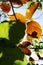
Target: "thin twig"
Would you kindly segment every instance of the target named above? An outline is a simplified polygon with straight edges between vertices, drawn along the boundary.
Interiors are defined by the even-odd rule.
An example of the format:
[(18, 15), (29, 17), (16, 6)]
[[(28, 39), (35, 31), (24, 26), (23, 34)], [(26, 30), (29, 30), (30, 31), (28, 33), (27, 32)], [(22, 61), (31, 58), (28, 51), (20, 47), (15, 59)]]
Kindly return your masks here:
[(9, 0), (12, 8), (12, 10), (16, 20), (17, 20), (13, 7), (11, 0)]

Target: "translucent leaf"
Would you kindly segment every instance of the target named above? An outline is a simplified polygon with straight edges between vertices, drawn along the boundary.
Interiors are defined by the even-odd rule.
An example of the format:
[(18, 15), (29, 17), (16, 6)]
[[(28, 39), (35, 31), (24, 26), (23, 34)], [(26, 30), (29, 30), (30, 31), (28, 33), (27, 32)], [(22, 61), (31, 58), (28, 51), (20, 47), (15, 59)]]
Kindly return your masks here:
[(29, 6), (26, 11), (26, 15), (27, 19), (30, 19), (36, 10), (38, 6), (39, 3), (37, 2), (34, 3), (30, 6), (29, 4), (30, 8)]
[[(2, 2), (1, 4), (1, 8), (4, 13), (8, 13), (9, 12), (11, 8), (10, 4), (6, 2)], [(3, 8), (3, 6), (4, 6), (4, 7)]]
[(35, 3), (31, 1), (27, 3), (27, 6), (28, 8), (33, 4)]
[[(15, 13), (17, 20), (18, 20), (23, 23), (27, 22), (26, 21), (26, 16), (23, 15), (19, 13)], [(10, 16), (8, 16), (9, 19), (13, 21), (14, 20), (16, 20), (14, 14)]]

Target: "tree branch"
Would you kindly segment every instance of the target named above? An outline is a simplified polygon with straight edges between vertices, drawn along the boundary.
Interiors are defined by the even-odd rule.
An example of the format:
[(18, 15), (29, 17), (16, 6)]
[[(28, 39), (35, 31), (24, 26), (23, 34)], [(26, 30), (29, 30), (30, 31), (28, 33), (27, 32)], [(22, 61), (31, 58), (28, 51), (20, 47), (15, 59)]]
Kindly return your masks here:
[(9, 0), (12, 8), (12, 10), (16, 20), (17, 20), (13, 7), (11, 0)]

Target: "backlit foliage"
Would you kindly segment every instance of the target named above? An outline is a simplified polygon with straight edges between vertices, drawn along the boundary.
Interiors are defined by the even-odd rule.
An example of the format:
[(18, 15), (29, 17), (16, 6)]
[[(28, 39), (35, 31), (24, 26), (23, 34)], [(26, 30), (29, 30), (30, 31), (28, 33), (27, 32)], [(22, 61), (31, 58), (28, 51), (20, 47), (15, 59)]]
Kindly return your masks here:
[[(11, 39), (10, 39), (11, 43), (13, 43), (13, 41), (15, 42), (15, 40), (18, 42), (19, 40), (16, 39), (15, 38), (18, 38), (19, 39), (19, 36), (20, 36), (21, 39), (21, 36), (20, 35), (22, 35), (23, 32), (21, 33), (21, 31), (23, 30), (24, 32), (25, 33), (24, 36), (25, 36), (25, 34), (27, 34), (27, 36), (25, 41), (20, 41), (21, 44), (18, 45), (18, 46), (24, 54), (28, 55), (28, 56), (30, 56), (29, 58), (29, 61), (31, 61), (34, 64), (34, 62), (35, 60), (30, 56), (32, 53), (31, 50), (29, 49), (29, 47), (32, 43), (33, 38), (35, 38), (39, 40), (40, 38), (42, 33), (42, 30), (40, 24), (37, 21), (31, 20), (31, 19), (37, 8), (40, 10), (40, 8), (38, 8), (38, 6), (40, 7), (40, 2), (31, 2), (31, 5), (28, 5), (27, 9), (26, 9), (26, 15), (25, 16), (20, 13), (15, 13), (14, 9), (15, 7), (13, 7), (13, 5), (17, 5), (19, 7), (19, 6), (23, 6), (23, 4), (26, 4), (28, 2), (28, 3), (33, 0), (19, 0), (19, 1), (18, 0), (11, 0), (11, 1), (9, 0), (9, 3), (6, 2), (3, 2), (0, 4), (0, 7), (3, 12), (4, 13), (8, 14), (10, 11), (12, 7), (13, 14), (12, 15), (8, 15), (8, 19), (11, 21), (9, 24), (11, 24), (12, 23), (10, 31), (9, 31), (10, 33), (9, 33), (9, 36)], [(26, 26), (26, 28), (25, 31), (23, 30), (23, 27), (24, 25)], [(40, 60), (40, 57), (39, 54), (36, 55), (39, 57)], [(23, 26), (19, 24), (24, 24)], [(37, 45), (35, 45), (35, 48), (37, 47)], [(16, 23), (14, 24), (14, 20)], [(20, 26), (20, 30), (16, 30), (19, 29)], [(10, 36), (10, 34), (12, 34), (12, 36)], [(12, 28), (12, 25), (13, 25), (13, 28)], [(13, 31), (13, 28), (14, 28), (14, 31)], [(12, 31), (13, 31), (13, 34), (12, 34)], [(15, 33), (15, 36), (14, 36), (14, 33)], [(30, 40), (27, 39), (29, 38)], [(28, 20), (28, 22), (26, 20)], [(12, 37), (13, 35), (14, 37)], [(13, 38), (15, 39), (13, 40)], [(35, 41), (36, 44), (36, 41)], [(41, 7), (43, 7), (41, 6)], [(29, 21), (31, 21), (29, 22)], [(16, 26), (14, 27), (14, 26)], [(14, 31), (16, 31), (14, 32)], [(21, 34), (19, 35), (19, 34)], [(38, 42), (37, 43), (38, 44)], [(38, 45), (38, 46), (40, 46)], [(13, 23), (12, 22), (13, 22)], [(13, 25), (14, 24), (14, 25)], [(21, 30), (22, 29), (22, 30)], [(17, 34), (17, 35), (16, 35)], [(31, 38), (31, 39), (30, 38)], [(13, 40), (13, 41), (12, 41)], [(31, 42), (30, 41), (31, 41)], [(36, 51), (35, 51), (36, 52)]]
[(32, 17), (33, 14), (38, 6), (39, 3), (37, 2), (34, 3), (29, 6), (31, 7), (28, 7), (26, 11), (26, 15), (28, 19)]
[(11, 8), (10, 4), (6, 2), (2, 2), (1, 5), (0, 5), (3, 12), (8, 13), (9, 12)]
[(16, 17), (15, 19), (14, 15), (9, 16), (8, 18), (11, 20), (16, 20), (17, 17), (17, 21), (18, 20), (23, 23), (27, 22), (26, 21), (26, 16), (25, 16), (20, 13), (15, 13)]
[[(34, 31), (35, 32), (37, 33), (36, 35), (39, 39), (42, 33), (41, 26), (39, 25), (40, 24), (35, 21), (30, 21), (32, 22), (28, 22), (27, 25), (26, 29), (26, 33), (31, 35)], [(34, 35), (34, 34), (33, 33), (33, 35)]]

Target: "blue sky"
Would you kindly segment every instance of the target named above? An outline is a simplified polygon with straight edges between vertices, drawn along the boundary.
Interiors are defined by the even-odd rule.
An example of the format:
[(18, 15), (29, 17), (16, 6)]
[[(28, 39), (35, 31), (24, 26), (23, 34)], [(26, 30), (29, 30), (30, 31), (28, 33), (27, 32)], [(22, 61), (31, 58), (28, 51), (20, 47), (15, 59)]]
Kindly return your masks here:
[(43, 28), (43, 1), (42, 4), (42, 10), (39, 10), (37, 9), (34, 14), (33, 17), (38, 23), (39, 21), (39, 23)]

